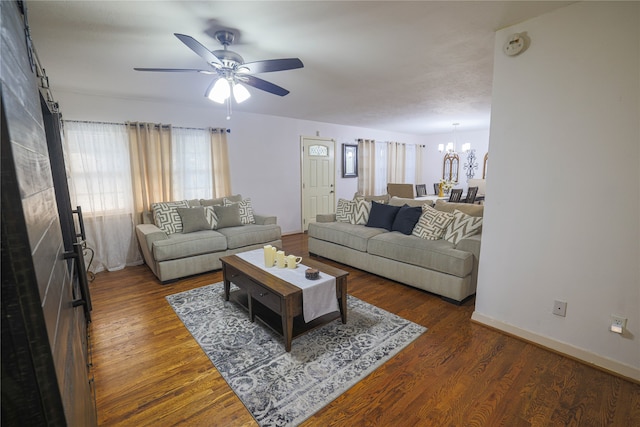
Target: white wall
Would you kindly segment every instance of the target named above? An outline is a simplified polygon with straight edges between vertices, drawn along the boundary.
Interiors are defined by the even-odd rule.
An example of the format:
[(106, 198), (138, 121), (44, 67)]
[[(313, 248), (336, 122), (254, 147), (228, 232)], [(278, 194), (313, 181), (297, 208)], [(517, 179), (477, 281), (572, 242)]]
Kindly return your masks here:
[[(486, 207), (476, 306), (474, 319), (635, 379), (640, 377), (640, 3), (580, 2), (512, 27), (497, 32), (492, 103), (491, 145), (491, 169), (487, 185), (491, 198)], [(513, 32), (526, 32), (532, 41), (529, 49), (515, 58), (502, 55), (502, 43)], [(628, 317), (627, 332), (622, 336), (609, 331), (611, 313)], [(552, 306), (555, 299), (568, 302), (566, 317), (552, 315)]]
[(307, 121), (272, 116), (233, 112), (231, 120), (226, 121), (226, 111), (223, 107), (214, 105), (209, 109), (196, 108), (191, 105), (161, 104), (128, 99), (89, 96), (74, 92), (56, 91), (55, 95), (65, 119), (122, 123), (126, 121), (141, 121), (157, 123), (169, 123), (175, 126), (192, 127), (226, 127), (232, 129), (228, 137), (232, 191), (251, 198), (254, 209), (257, 213), (277, 215), (283, 234), (301, 232), (301, 179), (300, 136), (319, 136), (336, 139), (336, 199), (341, 198), (351, 199), (357, 190), (357, 178), (342, 178), (341, 167), (342, 143), (355, 144), (356, 138), (366, 138), (381, 141), (397, 141), (412, 144), (423, 144), (424, 136), (386, 132), (378, 130)]

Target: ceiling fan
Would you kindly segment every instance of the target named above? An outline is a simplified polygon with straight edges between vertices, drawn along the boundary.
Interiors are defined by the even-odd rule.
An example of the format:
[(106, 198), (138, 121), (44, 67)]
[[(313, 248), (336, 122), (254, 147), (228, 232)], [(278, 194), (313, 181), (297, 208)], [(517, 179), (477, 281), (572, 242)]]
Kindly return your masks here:
[(242, 56), (226, 48), (234, 42), (234, 32), (222, 30), (215, 33), (214, 37), (223, 45), (223, 49), (211, 51), (192, 37), (184, 34), (174, 33), (177, 38), (198, 55), (206, 61), (210, 68), (206, 69), (158, 68), (133, 68), (138, 71), (165, 72), (195, 72), (217, 76), (206, 89), (205, 96), (214, 101), (222, 104), (230, 97), (232, 90), (235, 100), (239, 103), (249, 98), (250, 94), (243, 84), (280, 96), (288, 95), (289, 91), (277, 85), (254, 76), (254, 74), (288, 70), (304, 67), (302, 61), (297, 58), (275, 59), (258, 61), (245, 63)]

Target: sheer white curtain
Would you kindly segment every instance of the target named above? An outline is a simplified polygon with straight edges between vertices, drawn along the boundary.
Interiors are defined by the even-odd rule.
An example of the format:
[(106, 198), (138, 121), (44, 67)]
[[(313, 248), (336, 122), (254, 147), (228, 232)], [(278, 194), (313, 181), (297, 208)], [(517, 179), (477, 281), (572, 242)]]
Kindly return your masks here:
[[(423, 158), (425, 149), (425, 145), (408, 145), (407, 148), (407, 152), (409, 152), (409, 147), (413, 147), (413, 154), (414, 162), (408, 162), (408, 165), (411, 164), (415, 165), (415, 168), (413, 172), (414, 182), (415, 184), (419, 184), (423, 183)], [(408, 153), (406, 157), (410, 158)]]
[(134, 231), (132, 186), (127, 127), (123, 124), (87, 123), (83, 122), (65, 121), (65, 153), (68, 160), (70, 194), (73, 207), (81, 206), (83, 214), (88, 247), (92, 248), (95, 253), (90, 269), (95, 273), (104, 270), (117, 270), (129, 265), (142, 264), (142, 258), (139, 252)]
[(218, 128), (201, 129), (173, 127), (172, 136), (173, 199), (185, 199), (216, 198), (231, 195), (226, 133), (226, 129)]
[(385, 142), (377, 142), (376, 145), (375, 166), (375, 170), (377, 171), (375, 178), (375, 195), (383, 195), (387, 193), (388, 173), (388, 144)]
[(405, 152), (405, 158), (404, 167), (405, 165), (404, 174), (404, 183), (419, 183), (416, 179), (417, 160), (416, 153), (416, 145), (406, 144), (404, 148)]
[(213, 179), (212, 155), (209, 131), (205, 129), (181, 128), (174, 127), (172, 131), (173, 198), (177, 200), (192, 199), (207, 199), (214, 198), (212, 185)]

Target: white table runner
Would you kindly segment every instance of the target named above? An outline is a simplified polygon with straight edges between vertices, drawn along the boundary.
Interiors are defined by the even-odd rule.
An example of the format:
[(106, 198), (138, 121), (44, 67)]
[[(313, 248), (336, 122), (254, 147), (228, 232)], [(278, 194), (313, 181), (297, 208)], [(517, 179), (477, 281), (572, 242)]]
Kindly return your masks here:
[(303, 313), (305, 322), (309, 322), (323, 315), (339, 310), (336, 293), (336, 281), (335, 277), (319, 271), (320, 278), (313, 280), (306, 279), (305, 270), (309, 267), (301, 263), (295, 269), (272, 267), (266, 268), (264, 264), (264, 253), (263, 248), (246, 252), (238, 253), (235, 255), (268, 272), (273, 275), (290, 283), (302, 289), (303, 297)]

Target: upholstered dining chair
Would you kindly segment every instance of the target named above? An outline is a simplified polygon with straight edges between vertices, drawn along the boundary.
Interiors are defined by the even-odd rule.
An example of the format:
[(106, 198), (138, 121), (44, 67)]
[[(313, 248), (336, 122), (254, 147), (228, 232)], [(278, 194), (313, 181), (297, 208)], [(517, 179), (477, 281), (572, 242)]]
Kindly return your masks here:
[(387, 186), (387, 193), (391, 196), (395, 196), (401, 198), (405, 198), (414, 199), (414, 189), (412, 184), (388, 183)]
[(476, 187), (468, 187), (467, 194), (465, 201), (467, 203), (474, 203), (478, 192), (479, 187), (475, 186)]
[(426, 184), (417, 184), (415, 185), (416, 191), (416, 197), (420, 197), (425, 196), (427, 195)]
[(461, 189), (451, 189), (450, 192), (449, 202), (460, 202), (462, 197), (463, 190)]

